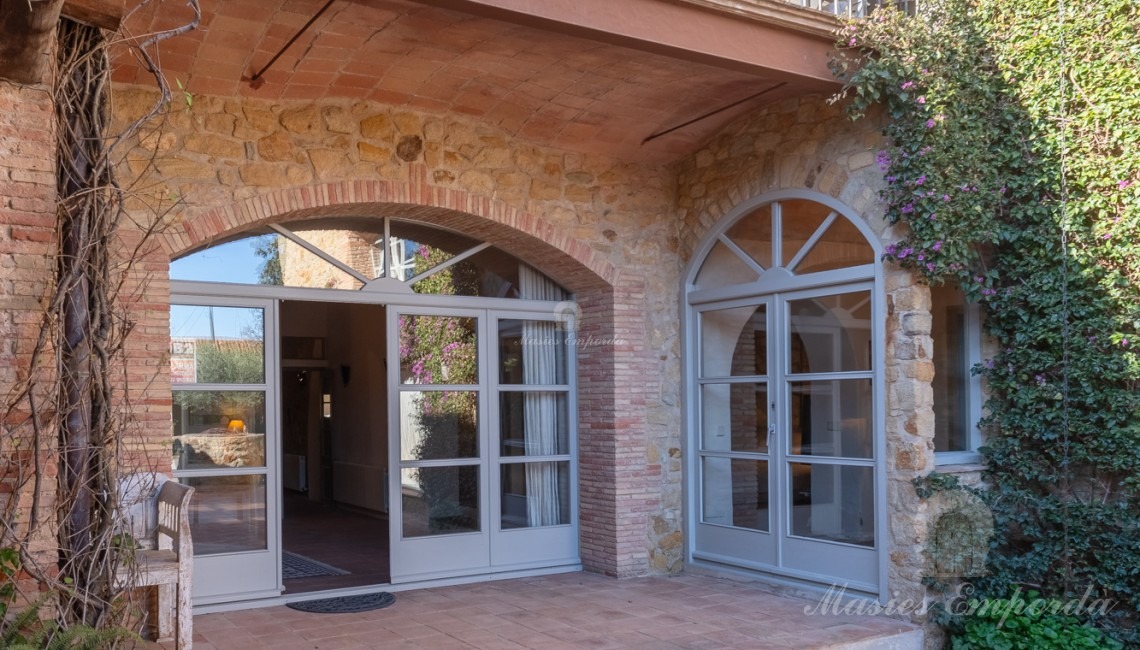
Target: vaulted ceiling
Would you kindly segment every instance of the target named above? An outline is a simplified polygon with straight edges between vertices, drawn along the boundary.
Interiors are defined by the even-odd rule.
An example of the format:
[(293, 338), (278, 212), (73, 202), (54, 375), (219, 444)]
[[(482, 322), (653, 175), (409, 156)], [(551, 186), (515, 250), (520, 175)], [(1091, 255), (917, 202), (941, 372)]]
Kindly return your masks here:
[[(360, 99), (439, 112), (452, 112), (485, 121), (529, 142), (577, 151), (604, 153), (631, 160), (667, 162), (694, 150), (728, 121), (767, 102), (791, 95), (832, 90), (826, 69), (829, 17), (768, 0), (746, 0), (736, 5), (773, 6), (799, 25), (778, 24), (761, 16), (732, 13), (689, 0), (441, 0), (432, 3), (403, 0), (335, 0), (321, 13), (326, 0), (202, 0), (201, 28), (160, 44), (158, 61), (169, 79), (179, 81), (190, 93), (284, 100)], [(153, 2), (127, 17), (125, 28), (135, 35), (171, 28), (192, 17), (183, 2)], [(115, 60), (114, 80), (121, 83), (147, 83), (146, 72), (125, 52)], [(652, 136), (737, 102), (737, 106), (659, 137)], [(283, 52), (254, 85), (248, 81), (284, 48)], [(317, 14), (314, 23), (289, 47), (285, 46)]]

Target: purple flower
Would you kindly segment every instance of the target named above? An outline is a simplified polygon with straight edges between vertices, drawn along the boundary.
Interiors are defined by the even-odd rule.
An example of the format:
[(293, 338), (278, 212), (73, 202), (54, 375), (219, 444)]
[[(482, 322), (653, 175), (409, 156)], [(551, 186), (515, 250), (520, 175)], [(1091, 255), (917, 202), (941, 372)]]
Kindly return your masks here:
[(926, 181), (928, 177), (924, 174), (915, 180), (915, 185), (919, 186), (923, 185)]
[(900, 259), (909, 257), (913, 252), (913, 248), (907, 247), (900, 251), (898, 256)]
[(879, 150), (876, 155), (876, 161), (881, 171), (885, 171), (890, 166), (891, 160), (888, 150)]
[(950, 200), (950, 196), (946, 194), (943, 194), (942, 197), (942, 201), (945, 202), (949, 202)]
[(1046, 377), (1042, 374), (1035, 375), (1035, 380), (1038, 386), (1042, 386), (1046, 384)]
[(994, 367), (994, 360), (992, 359), (986, 359), (985, 364), (986, 368), (992, 370)]
[(1129, 180), (1121, 180), (1118, 184), (1118, 189), (1125, 189), (1131, 186), (1132, 182)]
[(938, 240), (932, 245), (931, 249), (936, 252), (940, 250), (942, 248), (943, 242), (942, 240)]
[(856, 44), (856, 39), (853, 35), (849, 40), (848, 42), (848, 46), (853, 48)]
[(886, 176), (884, 180), (888, 183), (893, 183), (898, 179), (894, 176)]
[(925, 96), (920, 96), (916, 99), (916, 103), (921, 104), (925, 104), (926, 100)]
[(930, 129), (934, 127), (935, 125), (935, 120), (933, 119), (929, 119), (926, 123), (926, 128)]
[(935, 270), (935, 265), (932, 263), (927, 262), (929, 263), (926, 264), (926, 268), (928, 272), (933, 273)]
[(982, 296), (992, 296), (997, 294), (997, 291), (991, 288), (986, 288), (981, 291)]
[(937, 219), (937, 214), (935, 213), (931, 213), (927, 218), (932, 221)]
[(894, 244), (889, 244), (885, 249), (885, 253), (890, 256), (895, 256), (897, 248)]
[(1125, 338), (1121, 340), (1121, 346), (1124, 347), (1129, 347), (1130, 345), (1129, 339)]
[(921, 262), (926, 260), (925, 255), (925, 254), (920, 252), (916, 257), (917, 261)]
[(902, 214), (909, 214), (914, 212), (914, 205), (909, 203), (903, 206), (902, 206), (900, 210)]
[(915, 85), (913, 81), (907, 81), (900, 85), (901, 90), (905, 91), (910, 89), (911, 88)]

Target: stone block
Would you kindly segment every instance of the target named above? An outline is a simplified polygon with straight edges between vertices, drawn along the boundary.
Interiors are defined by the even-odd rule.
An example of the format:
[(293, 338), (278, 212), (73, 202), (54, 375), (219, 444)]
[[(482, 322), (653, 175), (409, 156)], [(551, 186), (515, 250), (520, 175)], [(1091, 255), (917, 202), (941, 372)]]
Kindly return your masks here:
[(322, 123), (320, 109), (314, 105), (301, 108), (282, 111), (280, 118), (281, 124), (289, 133), (305, 135), (319, 133)]

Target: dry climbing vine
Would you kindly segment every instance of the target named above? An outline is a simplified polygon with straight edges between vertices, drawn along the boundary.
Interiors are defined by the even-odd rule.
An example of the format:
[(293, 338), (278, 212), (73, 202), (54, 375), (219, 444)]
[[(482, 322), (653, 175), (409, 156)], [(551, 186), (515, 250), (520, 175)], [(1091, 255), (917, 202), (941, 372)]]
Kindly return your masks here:
[[(124, 306), (130, 292), (144, 291), (134, 265), (164, 221), (156, 215), (146, 224), (129, 224), (142, 236), (122, 238), (127, 192), (116, 180), (116, 145), (128, 141), (169, 103), (171, 92), (152, 56), (157, 43), (195, 28), (201, 16), (196, 0), (188, 1), (194, 19), (179, 27), (146, 36), (113, 41), (107, 32), (63, 18), (58, 25), (52, 98), (56, 107), (57, 251), (36, 339), (23, 376), (6, 398), (0, 448), (8, 462), (4, 469), (12, 492), (4, 502), (0, 546), (9, 550), (8, 560), (0, 563), (0, 582), (28, 578), (41, 590), (60, 597), (53, 613), (62, 630), (74, 625), (113, 629), (134, 616), (122, 581), (115, 578), (133, 542), (126, 533), (119, 503), (122, 472), (140, 469), (124, 463), (125, 444), (132, 430), (124, 346), (133, 324)], [(126, 45), (153, 76), (161, 94), (153, 109), (117, 134), (110, 134), (110, 63), (108, 51), (113, 44)], [(150, 2), (143, 0), (134, 11)]]

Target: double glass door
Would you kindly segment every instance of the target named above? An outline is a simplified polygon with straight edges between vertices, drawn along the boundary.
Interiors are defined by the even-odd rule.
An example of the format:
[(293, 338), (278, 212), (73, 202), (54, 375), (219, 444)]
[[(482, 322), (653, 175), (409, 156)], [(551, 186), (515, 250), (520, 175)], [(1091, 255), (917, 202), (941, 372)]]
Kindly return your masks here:
[(698, 426), (697, 465), (699, 480), (694, 558), (777, 572), (812, 581), (843, 579), (853, 589), (877, 592), (878, 568), (876, 525), (873, 365), (871, 282), (830, 289), (781, 293), (704, 305), (697, 309)]
[(389, 356), (390, 443), (391, 543), (391, 574), (393, 583), (574, 564), (578, 563), (571, 379), (572, 355), (566, 326), (543, 314), (483, 310), (389, 308)]

